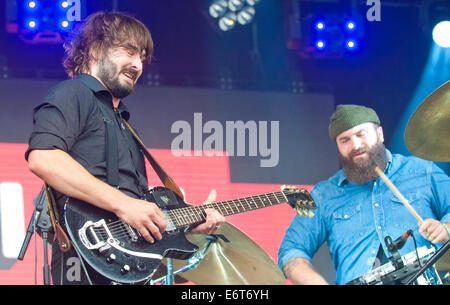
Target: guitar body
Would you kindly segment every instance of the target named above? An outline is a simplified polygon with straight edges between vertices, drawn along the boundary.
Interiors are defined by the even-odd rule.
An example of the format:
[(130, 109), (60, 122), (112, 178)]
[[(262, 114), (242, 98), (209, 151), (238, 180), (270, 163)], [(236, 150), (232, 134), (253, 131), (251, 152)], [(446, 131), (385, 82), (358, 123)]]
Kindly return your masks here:
[[(184, 228), (177, 228), (168, 224), (161, 240), (152, 244), (147, 242), (138, 232), (122, 221), (113, 213), (76, 199), (70, 198), (65, 206), (65, 220), (67, 229), (73, 245), (89, 265), (101, 275), (115, 282), (132, 284), (142, 282), (149, 279), (161, 263), (161, 259), (167, 257), (185, 260), (194, 254), (198, 247), (188, 241), (184, 234)], [(181, 198), (167, 188), (157, 187), (148, 192), (143, 199), (157, 203), (163, 212), (188, 206)]]
[(316, 209), (314, 201), (307, 190), (282, 186), (282, 191), (197, 206), (189, 206), (175, 193), (166, 187), (156, 187), (146, 193), (142, 199), (156, 203), (166, 216), (167, 222), (166, 232), (162, 233), (162, 239), (152, 244), (146, 242), (136, 230), (118, 218), (115, 214), (76, 199), (69, 198), (65, 206), (65, 223), (73, 245), (88, 264), (101, 275), (117, 283), (140, 283), (150, 279), (160, 264), (163, 258), (173, 258), (181, 260), (188, 260), (199, 248), (187, 240), (184, 234), (188, 226), (203, 223), (206, 219), (205, 208), (213, 208), (226, 216), (271, 206), (282, 203), (287, 203), (297, 209), (297, 215), (313, 217), (312, 210)]

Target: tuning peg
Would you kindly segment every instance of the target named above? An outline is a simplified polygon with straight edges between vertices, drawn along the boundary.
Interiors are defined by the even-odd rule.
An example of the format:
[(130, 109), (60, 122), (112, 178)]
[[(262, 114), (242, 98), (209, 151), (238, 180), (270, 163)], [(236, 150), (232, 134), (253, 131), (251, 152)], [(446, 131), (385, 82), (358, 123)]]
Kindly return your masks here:
[(315, 214), (312, 210), (309, 210), (308, 213), (308, 217), (312, 218), (313, 216), (314, 218)]
[(286, 187), (286, 185), (283, 185), (279, 188), (282, 190), (284, 190)]
[(302, 211), (301, 213), (300, 209), (296, 209), (298, 210), (296, 211), (298, 216), (301, 217), (303, 216)]

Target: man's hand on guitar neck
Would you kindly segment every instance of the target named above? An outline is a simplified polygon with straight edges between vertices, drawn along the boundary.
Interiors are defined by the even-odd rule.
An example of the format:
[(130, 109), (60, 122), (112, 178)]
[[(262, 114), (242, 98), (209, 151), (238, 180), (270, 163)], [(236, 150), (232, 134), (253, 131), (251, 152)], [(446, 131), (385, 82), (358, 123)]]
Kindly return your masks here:
[[(203, 234), (213, 234), (217, 233), (218, 228), (226, 221), (225, 217), (216, 210), (214, 209), (205, 209), (206, 217), (206, 221), (203, 223), (193, 228), (190, 232), (194, 233)], [(216, 200), (217, 194), (215, 190), (212, 190), (204, 204), (212, 203)]]

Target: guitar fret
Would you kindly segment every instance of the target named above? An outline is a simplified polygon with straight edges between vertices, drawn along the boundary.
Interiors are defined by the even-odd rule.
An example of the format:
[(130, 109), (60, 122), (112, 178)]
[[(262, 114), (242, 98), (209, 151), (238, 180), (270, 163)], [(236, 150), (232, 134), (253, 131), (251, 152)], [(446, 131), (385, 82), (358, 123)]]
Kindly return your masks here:
[(221, 214), (226, 216), (227, 215), (226, 210), (226, 208), (224, 211), (224, 207), (222, 202), (221, 202), (217, 204), (217, 206), (219, 210), (219, 211)]
[(204, 222), (206, 218), (206, 213), (203, 211), (210, 208), (215, 209), (220, 213), (225, 216), (266, 207), (286, 202), (286, 197), (283, 191), (275, 192), (235, 199), (198, 206), (190, 206), (183, 208), (168, 211), (172, 222), (175, 227), (182, 227), (190, 225), (190, 224)]
[(230, 209), (230, 214), (234, 214), (233, 208), (231, 204), (230, 205), (229, 201), (226, 201), (228, 205), (228, 206)]
[(242, 209), (242, 212), (246, 211), (246, 209), (243, 203), (239, 200), (237, 200), (239, 204)]
[(256, 207), (258, 206), (258, 204), (255, 200), (255, 196), (252, 196), (251, 198)]

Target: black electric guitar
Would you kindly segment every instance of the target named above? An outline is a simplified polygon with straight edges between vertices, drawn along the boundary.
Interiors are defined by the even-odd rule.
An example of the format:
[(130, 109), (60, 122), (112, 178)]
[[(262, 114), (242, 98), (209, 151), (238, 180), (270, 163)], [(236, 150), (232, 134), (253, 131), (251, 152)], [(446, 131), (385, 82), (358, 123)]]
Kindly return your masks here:
[(110, 212), (70, 197), (65, 206), (65, 220), (67, 229), (74, 246), (89, 265), (100, 274), (114, 282), (123, 283), (138, 283), (149, 279), (165, 257), (185, 260), (192, 256), (199, 248), (187, 240), (184, 233), (189, 226), (204, 222), (206, 218), (205, 208), (213, 208), (219, 211), (222, 215), (227, 216), (283, 203), (287, 203), (297, 210), (297, 214), (312, 217), (316, 206), (313, 199), (307, 190), (282, 186), (280, 191), (254, 196), (196, 206), (188, 205), (176, 194), (167, 188), (163, 187), (157, 187), (150, 190), (143, 199), (157, 204), (166, 215), (167, 227), (162, 239), (152, 244), (145, 241), (139, 232)]

